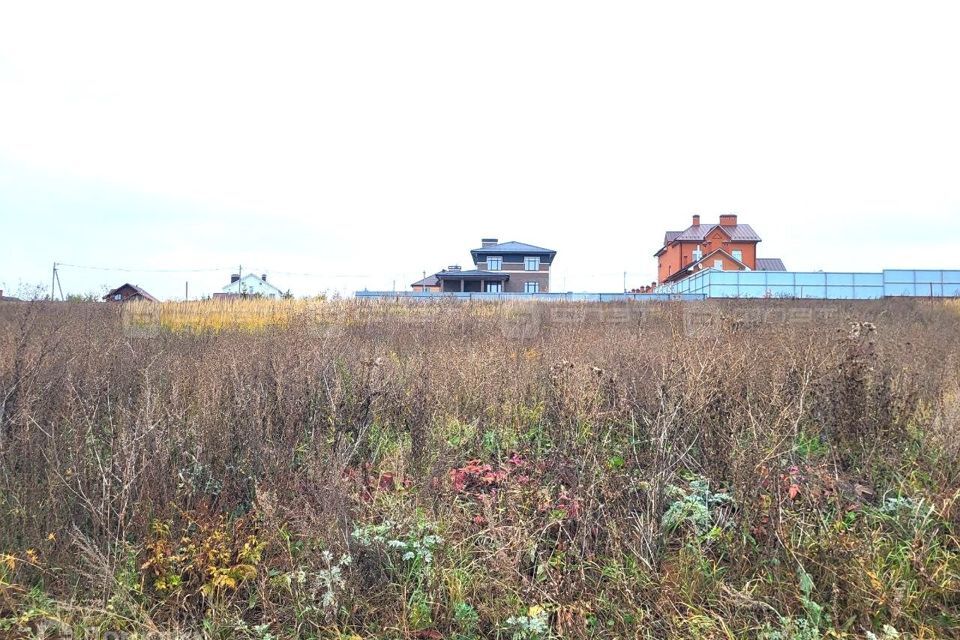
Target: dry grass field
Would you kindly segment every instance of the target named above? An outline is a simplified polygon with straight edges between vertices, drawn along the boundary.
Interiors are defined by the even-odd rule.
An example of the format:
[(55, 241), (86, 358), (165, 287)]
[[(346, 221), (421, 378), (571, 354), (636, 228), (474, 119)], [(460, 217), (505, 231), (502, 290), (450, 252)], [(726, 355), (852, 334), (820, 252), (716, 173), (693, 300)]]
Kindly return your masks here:
[(926, 301), (815, 303), (777, 301), (648, 305), (428, 304), (251, 301), (130, 306), (24, 303), (0, 307), (0, 637), (99, 637), (121, 631), (130, 637), (515, 639), (578, 638), (942, 638), (960, 635), (960, 306)]

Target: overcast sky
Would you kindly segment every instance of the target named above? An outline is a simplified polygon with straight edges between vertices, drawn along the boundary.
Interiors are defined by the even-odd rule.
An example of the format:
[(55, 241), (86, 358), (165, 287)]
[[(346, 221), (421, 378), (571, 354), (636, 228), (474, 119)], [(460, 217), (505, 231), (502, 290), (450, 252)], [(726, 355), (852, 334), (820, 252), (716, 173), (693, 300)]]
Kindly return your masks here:
[(482, 236), (523, 241), (557, 250), (552, 289), (614, 291), (647, 283), (655, 277), (655, 253), (667, 229), (684, 229), (697, 211), (709, 222), (731, 211), (760, 232), (760, 257), (782, 257), (790, 270), (863, 270), (960, 267), (960, 3), (854, 2), (471, 2), (443, 1), (203, 3), (77, 2), (51, 3), (3, 2), (0, 21), (0, 287), (13, 292), (23, 283), (49, 283), (52, 262), (126, 269), (220, 269), (193, 273), (99, 271), (63, 267), (63, 289), (79, 293), (131, 280), (161, 297), (204, 294), (219, 289), (239, 263), (297, 294), (401, 287), (450, 263), (466, 264)]

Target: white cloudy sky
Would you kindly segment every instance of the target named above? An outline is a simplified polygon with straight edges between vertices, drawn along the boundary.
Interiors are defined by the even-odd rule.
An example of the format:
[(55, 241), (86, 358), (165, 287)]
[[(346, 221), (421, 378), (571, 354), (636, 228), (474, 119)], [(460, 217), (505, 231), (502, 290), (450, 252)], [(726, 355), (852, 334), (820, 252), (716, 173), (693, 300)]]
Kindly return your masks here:
[(197, 273), (113, 272), (63, 268), (64, 289), (79, 293), (130, 280), (164, 297), (181, 296), (186, 279), (196, 294), (217, 290), (235, 264), (243, 264), (298, 294), (398, 287), (449, 263), (465, 263), (483, 235), (558, 249), (553, 288), (613, 291), (651, 281), (664, 230), (684, 228), (695, 211), (708, 220), (733, 211), (762, 235), (761, 256), (782, 257), (793, 270), (876, 270), (886, 267), (960, 268), (960, 84), (958, 80), (960, 5), (954, 2), (691, 2), (439, 1), (56, 3), (32, 1), (0, 4), (0, 287), (15, 291), (20, 283), (48, 282), (51, 262), (133, 269), (220, 269)]

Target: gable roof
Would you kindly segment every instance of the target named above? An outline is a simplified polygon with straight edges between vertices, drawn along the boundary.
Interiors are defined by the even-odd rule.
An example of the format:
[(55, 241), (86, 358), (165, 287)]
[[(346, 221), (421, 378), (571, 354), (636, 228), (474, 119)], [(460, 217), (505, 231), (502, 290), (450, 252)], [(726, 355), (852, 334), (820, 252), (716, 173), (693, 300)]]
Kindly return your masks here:
[(252, 280), (256, 283), (257, 288), (265, 288), (272, 289), (278, 295), (282, 297), (283, 293), (279, 288), (263, 279), (255, 274), (251, 273), (242, 277), (237, 281), (235, 281), (224, 286), (221, 291), (224, 293), (238, 293), (237, 289), (240, 288), (242, 293), (242, 287), (238, 287), (238, 282), (243, 283), (247, 283)]
[[(667, 277), (664, 281), (668, 282), (675, 281), (695, 271), (697, 266), (705, 263), (718, 254), (722, 254), (731, 261), (741, 266), (743, 270), (749, 270), (748, 266), (740, 260), (738, 260), (725, 250), (719, 248), (709, 252), (700, 259), (690, 263), (676, 272)], [(711, 265), (706, 268), (712, 268)]]
[(778, 258), (757, 258), (756, 263), (756, 270), (761, 271), (786, 271), (786, 268), (782, 260)]
[(703, 241), (713, 230), (718, 228), (728, 235), (733, 241), (746, 242), (758, 242), (762, 240), (749, 224), (726, 225), (712, 224), (691, 225), (673, 240), (680, 241)]
[(157, 299), (143, 289), (136, 285), (128, 283), (124, 283), (124, 284), (110, 291), (102, 297), (103, 300), (109, 300), (111, 299), (124, 288), (130, 288), (137, 294), (141, 296), (145, 299), (153, 302), (157, 302)]

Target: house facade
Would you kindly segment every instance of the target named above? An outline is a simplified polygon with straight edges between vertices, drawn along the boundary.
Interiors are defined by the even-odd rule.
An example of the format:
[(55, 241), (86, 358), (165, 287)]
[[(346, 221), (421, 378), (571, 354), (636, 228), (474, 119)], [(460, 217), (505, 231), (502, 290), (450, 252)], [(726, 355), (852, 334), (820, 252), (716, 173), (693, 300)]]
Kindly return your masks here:
[(691, 225), (683, 231), (668, 231), (665, 235), (663, 246), (655, 255), (658, 259), (658, 284), (677, 281), (704, 269), (727, 271), (759, 270), (784, 271), (785, 267), (780, 259), (758, 258), (757, 246), (762, 240), (750, 225), (739, 223), (736, 214), (720, 215), (718, 223), (702, 223), (699, 215), (693, 215)]
[(513, 241), (501, 243), (495, 238), (483, 238), (479, 248), (470, 251), (474, 269), (463, 269), (458, 265), (452, 265), (430, 277), (412, 284), (413, 291), (431, 291), (447, 293), (467, 292), (486, 293), (548, 293), (550, 289), (550, 271), (557, 251), (524, 243)]
[(279, 288), (268, 282), (266, 273), (261, 275), (249, 274), (242, 276), (238, 274), (232, 274), (230, 284), (224, 286), (220, 292), (214, 293), (213, 298), (258, 297), (272, 299), (282, 298), (284, 294)]

